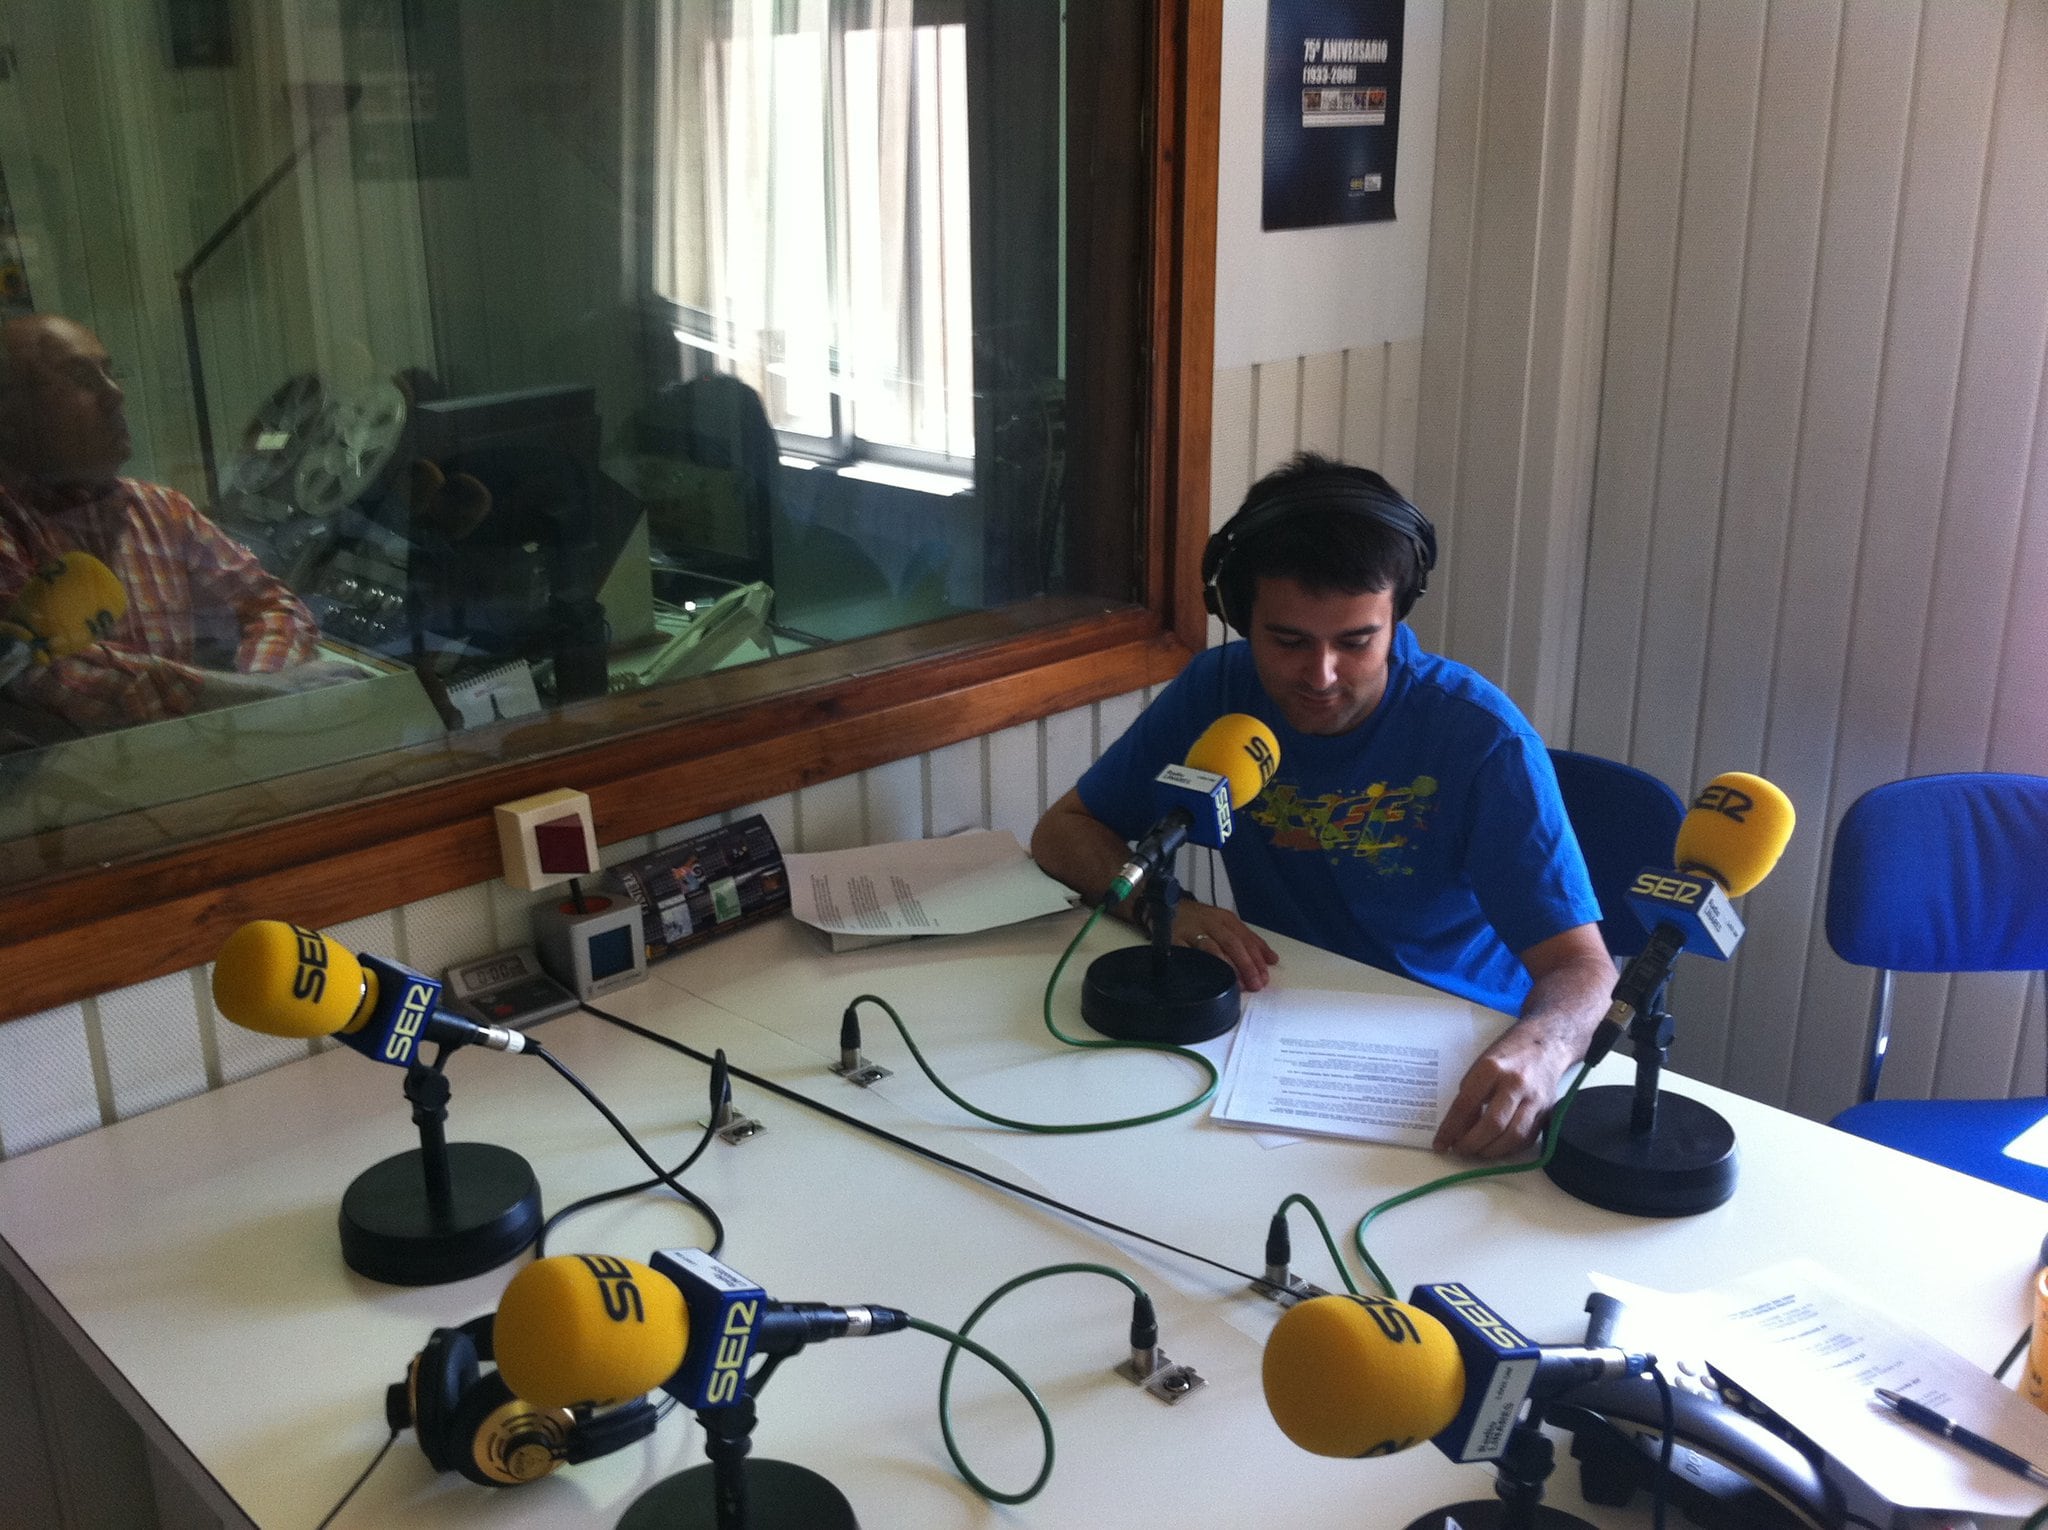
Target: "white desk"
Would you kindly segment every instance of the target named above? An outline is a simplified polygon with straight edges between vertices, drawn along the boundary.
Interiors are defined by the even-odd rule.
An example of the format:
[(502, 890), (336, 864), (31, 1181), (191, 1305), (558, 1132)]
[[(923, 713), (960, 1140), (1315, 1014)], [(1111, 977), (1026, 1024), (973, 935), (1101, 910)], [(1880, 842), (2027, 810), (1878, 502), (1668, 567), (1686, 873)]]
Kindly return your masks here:
[[(1035, 1383), (1053, 1415), (1060, 1453), (1048, 1490), (1017, 1510), (987, 1507), (955, 1476), (939, 1438), (934, 1395), (943, 1346), (917, 1333), (818, 1346), (785, 1365), (763, 1396), (755, 1453), (810, 1465), (842, 1487), (867, 1526), (1398, 1526), (1436, 1504), (1490, 1493), (1487, 1469), (1453, 1467), (1427, 1446), (1384, 1461), (1334, 1462), (1297, 1452), (1269, 1421), (1257, 1386), (1261, 1344), (1278, 1311), (1214, 1269), (1091, 1230), (741, 1084), (736, 1102), (770, 1129), (743, 1146), (714, 1145), (688, 1179), (726, 1218), (725, 1260), (783, 1299), (887, 1303), (954, 1327), (989, 1290), (1031, 1267), (1077, 1259), (1119, 1265), (1158, 1301), (1162, 1347), (1209, 1378), (1208, 1389), (1169, 1409), (1109, 1373), (1125, 1353), (1129, 1296), (1107, 1280), (1069, 1275), (1013, 1294), (976, 1332)], [(341, 1192), (358, 1171), (415, 1141), (395, 1071), (338, 1050), (0, 1165), (0, 1259), (229, 1523), (310, 1530), (385, 1438), (381, 1396), (433, 1328), (491, 1310), (512, 1266), (453, 1286), (400, 1290), (362, 1281), (341, 1266), (333, 1227)], [(1039, 994), (1079, 916), (973, 937), (828, 955), (804, 928), (778, 920), (659, 966), (648, 984), (613, 998), (615, 1011), (857, 1116), (1245, 1270), (1258, 1268), (1268, 1217), (1289, 1191), (1314, 1196), (1342, 1239), (1365, 1207), (1446, 1167), (1420, 1152), (1317, 1140), (1266, 1150), (1248, 1132), (1185, 1118), (1106, 1135), (1033, 1138), (973, 1121), (930, 1088), (876, 1010), (865, 1011), (866, 1051), (898, 1074), (865, 1093), (830, 1075), (844, 1002), (865, 991), (891, 1000), (952, 1086), (991, 1109), (1072, 1121), (1161, 1107), (1194, 1090), (1195, 1069), (1160, 1056), (1070, 1052), (1044, 1034)], [(1728, 1206), (1682, 1222), (1644, 1222), (1586, 1208), (1534, 1173), (1458, 1188), (1383, 1218), (1371, 1246), (1397, 1284), (1459, 1278), (1541, 1341), (1577, 1339), (1590, 1269), (1680, 1290), (1799, 1254), (1822, 1261), (1988, 1367), (2022, 1328), (2045, 1215), (2039, 1204), (1682, 1079), (1671, 1081), (1728, 1114), (1742, 1143), (1742, 1184)], [(524, 1488), (493, 1492), (432, 1471), (407, 1434), (337, 1525), (608, 1526), (648, 1484), (702, 1460), (702, 1431), (679, 1412), (651, 1440)], [(598, 1116), (538, 1061), (465, 1052), (452, 1063), (451, 1137), (505, 1143), (534, 1163), (548, 1210), (643, 1172)], [(568, 1015), (539, 1033), (669, 1163), (684, 1156), (704, 1112), (705, 1068), (584, 1015)], [(1020, 1486), (1037, 1469), (1037, 1433), (1021, 1403), (974, 1362), (956, 1377), (956, 1426), (971, 1462), (999, 1486)], [(636, 1256), (703, 1238), (696, 1216), (669, 1197), (642, 1196), (571, 1220), (549, 1248)], [(1301, 987), (1399, 988), (1399, 981), (1286, 942), (1280, 977)], [(1647, 1525), (1648, 1513), (1585, 1509), (1568, 1460), (1552, 1479), (1549, 1500), (1608, 1526)], [(1296, 1270), (1331, 1285), (1319, 1239), (1296, 1214)], [(1061, 1025), (1080, 1034), (1072, 986), (1062, 988)], [(1121, 927), (1091, 936), (1093, 950), (1127, 938)]]

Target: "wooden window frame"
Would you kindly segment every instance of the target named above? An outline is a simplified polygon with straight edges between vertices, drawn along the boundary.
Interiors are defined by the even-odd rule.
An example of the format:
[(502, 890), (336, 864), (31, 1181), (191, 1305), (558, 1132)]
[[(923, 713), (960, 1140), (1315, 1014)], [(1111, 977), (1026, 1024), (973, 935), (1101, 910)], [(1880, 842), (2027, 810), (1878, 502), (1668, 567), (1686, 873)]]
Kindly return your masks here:
[(125, 845), (87, 869), (31, 876), (39, 838), (5, 847), (2, 863), (0, 1020), (12, 1019), (204, 963), (243, 921), (273, 916), (324, 926), (490, 880), (501, 873), (491, 806), (539, 790), (568, 785), (591, 795), (600, 842), (615, 842), (1118, 695), (1170, 678), (1207, 639), (1198, 568), (1208, 527), (1221, 0), (1158, 0), (1149, 110), (1150, 195), (1139, 237), (1148, 238), (1139, 606), (1116, 606), (1082, 597), (1047, 597), (645, 693), (626, 729), (594, 741), (578, 707), (535, 725), (545, 737), (516, 760), (488, 762), (448, 779), (392, 786), (346, 806), (320, 806), (315, 784), (292, 778), (232, 794), (235, 815), (263, 812), (261, 827), (223, 825), (211, 838), (165, 850)]

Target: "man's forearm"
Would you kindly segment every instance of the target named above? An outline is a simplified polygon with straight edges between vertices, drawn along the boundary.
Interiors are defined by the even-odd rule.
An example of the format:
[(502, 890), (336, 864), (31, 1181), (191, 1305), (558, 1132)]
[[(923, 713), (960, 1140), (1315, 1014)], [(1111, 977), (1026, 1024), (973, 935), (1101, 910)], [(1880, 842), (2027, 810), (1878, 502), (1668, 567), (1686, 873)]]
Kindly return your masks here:
[(1589, 957), (1568, 962), (1533, 977), (1514, 1028), (1532, 1039), (1540, 1039), (1546, 1047), (1562, 1049), (1571, 1061), (1583, 1056), (1600, 1021), (1609, 1006), (1615, 975), (1613, 963), (1605, 958)]
[(1071, 791), (1045, 813), (1032, 835), (1031, 852), (1041, 869), (1091, 901), (1099, 900), (1129, 855), (1129, 845), (1116, 832), (1089, 814)]

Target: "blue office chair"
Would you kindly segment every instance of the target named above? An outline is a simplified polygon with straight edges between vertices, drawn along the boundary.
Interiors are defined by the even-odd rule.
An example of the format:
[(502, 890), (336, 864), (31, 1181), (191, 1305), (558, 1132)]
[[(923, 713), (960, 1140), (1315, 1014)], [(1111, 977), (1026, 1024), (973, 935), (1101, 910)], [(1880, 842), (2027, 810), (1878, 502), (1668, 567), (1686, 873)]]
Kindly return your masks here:
[(1641, 951), (1649, 933), (1626, 900), (1626, 891), (1643, 868), (1669, 866), (1686, 805), (1664, 782), (1632, 766), (1588, 754), (1552, 749), (1550, 753), (1568, 817), (1583, 852), (1602, 913), (1600, 932), (1610, 954), (1623, 961)]
[(2005, 1155), (2005, 1146), (2048, 1113), (2043, 1097), (1982, 1100), (1875, 1100), (1890, 1035), (1894, 972), (2038, 971), (2048, 968), (2048, 895), (2041, 890), (2042, 867), (2048, 864), (2048, 777), (1970, 772), (1904, 780), (1873, 788), (1851, 805), (1836, 832), (1826, 911), (1827, 942), (1844, 961), (1879, 969), (1860, 1102), (1834, 1118), (1836, 1128), (2039, 1198), (2048, 1200), (2048, 1170)]

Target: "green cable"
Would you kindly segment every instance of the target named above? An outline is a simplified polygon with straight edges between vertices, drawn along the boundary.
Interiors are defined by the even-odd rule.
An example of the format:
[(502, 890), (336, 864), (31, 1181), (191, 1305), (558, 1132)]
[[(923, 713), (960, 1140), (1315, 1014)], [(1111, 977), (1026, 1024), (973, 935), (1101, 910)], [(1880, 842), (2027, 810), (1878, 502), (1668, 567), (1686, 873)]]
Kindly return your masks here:
[(1043, 1005), (1046, 1028), (1059, 1041), (1070, 1046), (1089, 1049), (1149, 1050), (1167, 1053), (1196, 1062), (1207, 1074), (1207, 1085), (1197, 1096), (1169, 1108), (1129, 1118), (1097, 1122), (1069, 1124), (1039, 1123), (1003, 1117), (974, 1105), (943, 1082), (925, 1058), (898, 1012), (885, 1000), (874, 994), (859, 994), (848, 1003), (849, 1010), (865, 1002), (879, 1006), (891, 1020), (920, 1070), (947, 1099), (977, 1118), (1011, 1129), (1044, 1134), (1079, 1134), (1124, 1129), (1165, 1120), (1197, 1108), (1211, 1099), (1219, 1083), (1218, 1069), (1206, 1056), (1189, 1048), (1162, 1042), (1132, 1042), (1075, 1038), (1060, 1031), (1053, 1017), (1052, 997), (1067, 963), (1102, 915), (1102, 907), (1097, 907), (1060, 957), (1046, 986)]
[[(1148, 1299), (1142, 1287), (1126, 1274), (1111, 1267), (1090, 1263), (1068, 1263), (1032, 1270), (1003, 1284), (982, 1301), (962, 1324), (957, 1334), (913, 1318), (909, 1326), (951, 1341), (942, 1370), (939, 1392), (939, 1417), (944, 1444), (958, 1472), (983, 1498), (1006, 1505), (1027, 1502), (1043, 1488), (1054, 1467), (1054, 1440), (1049, 1419), (1039, 1398), (1027, 1383), (998, 1358), (965, 1337), (990, 1308), (1010, 1292), (1026, 1284), (1060, 1274), (1075, 1273), (1098, 1274), (1120, 1282), (1141, 1299)], [(1038, 1417), (1045, 1445), (1044, 1465), (1029, 1487), (1017, 1493), (1004, 1493), (983, 1482), (967, 1465), (955, 1441), (950, 1416), (950, 1390), (955, 1362), (963, 1347), (994, 1366), (1026, 1399)]]
[(1310, 1198), (1300, 1193), (1291, 1193), (1281, 1202), (1274, 1215), (1283, 1217), (1290, 1207), (1299, 1204), (1307, 1209), (1324, 1241), (1336, 1270), (1346, 1290), (1354, 1296), (1358, 1294), (1358, 1288), (1343, 1260), (1337, 1244), (1320, 1210)]
[(1382, 1213), (1443, 1188), (1484, 1178), (1529, 1172), (1547, 1167), (1554, 1155), (1564, 1118), (1591, 1068), (1582, 1066), (1563, 1098), (1554, 1109), (1544, 1134), (1543, 1149), (1539, 1157), (1531, 1162), (1485, 1166), (1456, 1172), (1387, 1198), (1370, 1208), (1361, 1218), (1354, 1231), (1354, 1241), (1359, 1254), (1384, 1294), (1391, 1299), (1400, 1300), (1398, 1292), (1366, 1248), (1365, 1233), (1369, 1225)]
[[(940, 1395), (940, 1424), (945, 1447), (960, 1476), (981, 1496), (995, 1502), (1009, 1504), (1025, 1502), (1038, 1493), (1049, 1478), (1054, 1464), (1054, 1441), (1049, 1416), (1034, 1390), (1017, 1372), (996, 1355), (964, 1335), (912, 1316), (908, 1321), (909, 1328), (946, 1340), (949, 1348)], [(1020, 1493), (1006, 1494), (988, 1485), (970, 1469), (956, 1443), (948, 1415), (948, 1382), (955, 1357), (963, 1348), (991, 1366), (1021, 1394), (1036, 1415), (1044, 1444), (1044, 1464), (1031, 1485)]]

